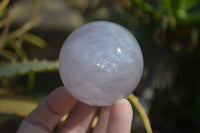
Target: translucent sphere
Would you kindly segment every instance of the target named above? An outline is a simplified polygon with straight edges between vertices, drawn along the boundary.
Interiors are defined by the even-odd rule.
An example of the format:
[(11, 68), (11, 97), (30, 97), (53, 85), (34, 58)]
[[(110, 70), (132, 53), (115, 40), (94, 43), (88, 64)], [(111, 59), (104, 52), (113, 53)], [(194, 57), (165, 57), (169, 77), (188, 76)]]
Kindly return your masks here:
[(127, 97), (136, 87), (140, 81), (143, 70), (143, 58), (141, 50), (134, 36), (127, 30), (123, 27), (117, 24), (111, 22), (101, 21), (97, 21), (90, 23), (86, 24), (72, 32), (69, 36), (64, 43), (60, 52), (59, 59), (59, 69), (60, 75), (64, 85), (73, 96), (79, 100), (87, 104), (95, 106), (104, 106), (113, 104), (116, 100)]

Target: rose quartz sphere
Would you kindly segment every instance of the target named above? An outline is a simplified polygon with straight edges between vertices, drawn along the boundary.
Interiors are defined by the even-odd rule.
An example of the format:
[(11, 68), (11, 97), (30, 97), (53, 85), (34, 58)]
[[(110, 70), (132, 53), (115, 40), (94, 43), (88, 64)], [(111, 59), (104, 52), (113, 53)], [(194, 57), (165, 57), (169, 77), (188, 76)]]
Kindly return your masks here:
[(113, 104), (117, 100), (127, 97), (136, 87), (140, 81), (143, 70), (143, 58), (141, 50), (139, 45), (135, 38), (128, 30), (121, 26), (117, 24), (111, 22), (101, 21), (97, 21), (86, 24), (72, 32), (69, 36), (64, 43), (60, 52), (59, 59), (59, 71), (62, 81), (67, 89), (74, 97), (83, 102), (90, 105), (97, 106), (104, 106)]

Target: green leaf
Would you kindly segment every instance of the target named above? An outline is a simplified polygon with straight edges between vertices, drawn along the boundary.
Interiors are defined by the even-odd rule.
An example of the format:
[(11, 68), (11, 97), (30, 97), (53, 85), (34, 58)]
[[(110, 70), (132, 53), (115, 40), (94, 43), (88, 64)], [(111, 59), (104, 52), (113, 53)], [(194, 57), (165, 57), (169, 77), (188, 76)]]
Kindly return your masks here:
[(130, 2), (134, 5), (132, 6), (137, 6), (138, 7), (144, 11), (151, 14), (154, 14), (156, 11), (154, 7), (155, 6), (153, 6), (144, 0), (130, 0)]
[(13, 114), (20, 116), (27, 116), (31, 111), (37, 107), (38, 103), (38, 102), (30, 100), (24, 99), (10, 98), (6, 98), (2, 97), (4, 98), (1, 97), (0, 100), (0, 113)]
[(200, 18), (200, 12), (199, 8), (196, 8), (197, 9), (192, 11), (191, 9), (194, 9), (196, 5), (196, 7), (200, 4), (200, 1), (198, 0), (185, 0), (182, 2), (180, 2), (180, 4), (179, 8), (176, 13), (178, 20), (179, 18), (180, 23), (195, 24), (199, 24)]
[(35, 60), (31, 61), (26, 61), (14, 63), (6, 65), (0, 67), (0, 78), (3, 77), (9, 77), (22, 74), (26, 74), (30, 72), (34, 72), (49, 71), (53, 71), (58, 70), (58, 62), (56, 61), (51, 61), (43, 60), (41, 61)]
[(200, 17), (199, 12), (200, 14), (200, 10), (198, 10), (194, 12), (189, 12), (189, 10), (193, 8), (199, 4), (200, 4), (200, 1), (198, 0), (166, 0), (165, 2), (165, 6), (168, 13), (168, 15), (172, 16), (176, 19), (177, 23), (182, 24), (199, 24)]
[[(175, 14), (176, 12), (176, 11), (180, 9), (181, 0), (166, 0), (165, 3), (168, 3), (168, 8), (172, 8), (171, 9)], [(182, 0), (182, 2), (183, 4), (185, 0)]]
[(198, 0), (169, 0), (171, 8), (172, 8), (175, 13), (176, 13), (180, 10), (185, 11), (185, 13), (188, 9), (192, 8), (198, 4), (199, 4), (200, 1)]
[(198, 0), (183, 0), (185, 1), (181, 0), (180, 3), (180, 8), (183, 9), (187, 10), (191, 8), (192, 8), (198, 4), (199, 4), (200, 1)]
[(22, 39), (27, 41), (35, 45), (40, 48), (45, 48), (46, 46), (46, 42), (44, 40), (37, 36), (29, 33), (26, 33), (21, 36)]

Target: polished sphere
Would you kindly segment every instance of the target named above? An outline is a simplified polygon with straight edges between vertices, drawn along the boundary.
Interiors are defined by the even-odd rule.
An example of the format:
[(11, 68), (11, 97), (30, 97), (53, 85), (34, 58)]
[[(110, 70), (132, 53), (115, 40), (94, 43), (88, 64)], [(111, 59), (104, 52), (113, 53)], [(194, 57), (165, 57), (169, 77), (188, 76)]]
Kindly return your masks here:
[(143, 70), (143, 58), (142, 53), (137, 41), (131, 33), (123, 27), (117, 24), (111, 22), (101, 21), (97, 21), (86, 24), (72, 32), (66, 40), (63, 45), (59, 56), (59, 70), (61, 78), (65, 86), (71, 94), (79, 100), (87, 104), (95, 106), (104, 106), (113, 104), (116, 100), (127, 97), (136, 87), (140, 81)]

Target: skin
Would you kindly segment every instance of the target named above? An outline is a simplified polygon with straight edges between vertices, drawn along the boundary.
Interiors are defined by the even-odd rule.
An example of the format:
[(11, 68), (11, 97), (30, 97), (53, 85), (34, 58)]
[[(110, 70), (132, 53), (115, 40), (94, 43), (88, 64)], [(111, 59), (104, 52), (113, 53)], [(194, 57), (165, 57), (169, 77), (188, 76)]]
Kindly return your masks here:
[[(67, 91), (67, 89), (63, 87), (59, 87), (52, 92), (42, 101), (38, 107), (23, 120), (20, 126), (17, 131), (17, 133), (51, 133), (62, 117), (67, 113), (69, 113), (68, 117), (62, 126), (59, 130), (59, 133), (85, 133), (90, 132), (91, 123), (98, 110), (98, 107), (91, 106), (78, 101), (71, 95)], [(93, 133), (130, 133), (131, 128), (132, 116), (133, 113), (131, 105), (127, 99), (121, 99), (110, 106), (102, 107), (100, 111), (99, 118), (96, 126), (93, 130)]]

